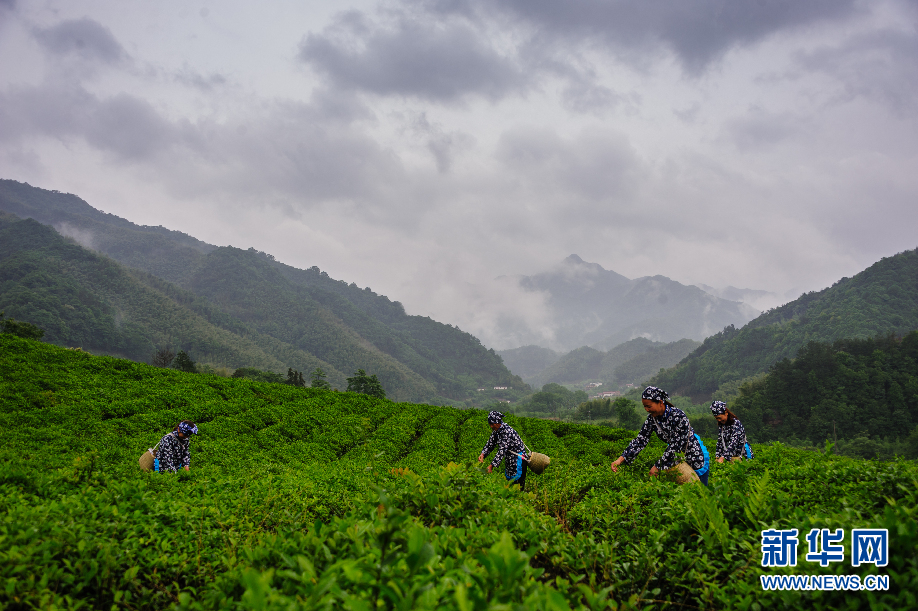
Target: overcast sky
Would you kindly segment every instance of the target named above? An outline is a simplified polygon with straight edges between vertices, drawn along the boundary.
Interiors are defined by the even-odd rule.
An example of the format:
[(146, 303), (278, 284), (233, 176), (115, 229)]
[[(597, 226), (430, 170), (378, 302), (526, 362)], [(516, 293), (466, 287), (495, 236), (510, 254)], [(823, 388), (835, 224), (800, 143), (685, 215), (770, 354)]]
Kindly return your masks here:
[(496, 322), (511, 312), (535, 328), (547, 320), (540, 301), (492, 278), (545, 271), (572, 253), (629, 277), (663, 274), (681, 282), (760, 289), (796, 296), (856, 273), (881, 258), (918, 245), (918, 0), (553, 0), (438, 0), (410, 2), (216, 2), (100, 0), (0, 0), (0, 176), (78, 195), (95, 207), (139, 223), (178, 229), (211, 243), (263, 250), (296, 267), (318, 266), (333, 277), (366, 286), (404, 303), (408, 311), (458, 325), (497, 349), (515, 347)]

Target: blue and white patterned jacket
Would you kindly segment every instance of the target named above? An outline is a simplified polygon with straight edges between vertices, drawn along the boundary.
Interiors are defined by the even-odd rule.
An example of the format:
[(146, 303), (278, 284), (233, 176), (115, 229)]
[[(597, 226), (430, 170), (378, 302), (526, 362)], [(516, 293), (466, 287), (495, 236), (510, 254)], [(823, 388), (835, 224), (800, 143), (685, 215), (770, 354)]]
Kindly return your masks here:
[(734, 418), (733, 424), (719, 424), (719, 433), (715, 456), (717, 459), (722, 457), (729, 459), (738, 456), (746, 458), (745, 445), (747, 441), (744, 427), (739, 419)]
[(159, 462), (159, 470), (162, 472), (169, 471), (174, 472), (186, 466), (190, 466), (190, 454), (189, 450), (190, 438), (187, 437), (183, 440), (179, 439), (176, 433), (173, 431), (168, 433), (161, 439), (156, 455)]
[(625, 464), (630, 464), (649, 442), (652, 434), (656, 433), (661, 440), (669, 445), (661, 458), (654, 463), (658, 470), (663, 470), (673, 467), (676, 463), (675, 452), (684, 453), (686, 462), (695, 470), (701, 469), (705, 463), (704, 455), (687, 416), (682, 410), (667, 405), (664, 414), (658, 418), (652, 415), (648, 416), (638, 435), (629, 445), (622, 454)]
[(481, 455), (486, 456), (496, 447), (498, 448), (494, 458), (491, 462), (491, 465), (496, 468), (505, 457), (508, 459), (505, 462), (505, 474), (507, 479), (511, 479), (516, 476), (517, 462), (517, 456), (513, 453), (522, 454), (525, 450), (525, 446), (517, 432), (506, 423), (502, 423), (498, 429), (493, 431), (481, 452)]

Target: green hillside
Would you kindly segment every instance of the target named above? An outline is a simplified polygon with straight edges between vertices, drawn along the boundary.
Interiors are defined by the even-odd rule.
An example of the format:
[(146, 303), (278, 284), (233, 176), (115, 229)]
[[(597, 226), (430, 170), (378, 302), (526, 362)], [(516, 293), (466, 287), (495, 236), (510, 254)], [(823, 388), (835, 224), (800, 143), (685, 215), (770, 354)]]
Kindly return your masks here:
[(654, 377), (652, 383), (676, 393), (690, 396), (697, 401), (710, 400), (711, 395), (723, 385), (765, 372), (781, 359), (793, 359), (799, 350), (812, 341), (829, 343), (844, 339), (869, 338), (892, 333), (902, 335), (918, 328), (918, 249), (885, 258), (851, 278), (843, 278), (831, 287), (818, 292), (807, 293), (794, 301), (763, 314), (739, 329), (729, 326), (721, 332), (706, 339), (703, 344), (675, 367)]
[(347, 374), (313, 355), (264, 335), (191, 294), (151, 276), (130, 271), (111, 260), (65, 240), (51, 228), (30, 219), (20, 221), (7, 217), (0, 220), (0, 310), (9, 316), (35, 324), (45, 330), (44, 341), (145, 361), (149, 360), (157, 348), (172, 346), (189, 351), (199, 360), (234, 369), (245, 365), (283, 372), (289, 367), (307, 371), (322, 367), (333, 383), (345, 388)]
[[(602, 609), (731, 608), (900, 609), (914, 607), (918, 572), (914, 551), (918, 542), (918, 467), (911, 461), (865, 461), (771, 445), (755, 445), (756, 461), (712, 466), (711, 487), (681, 486), (645, 474), (665, 446), (654, 440), (631, 467), (613, 475), (608, 467), (633, 432), (539, 420), (508, 418), (531, 447), (551, 455), (552, 463), (542, 476), (530, 475), (527, 494), (505, 487), (501, 474), (486, 475), (474, 461), (488, 435), (484, 412), (392, 402), (359, 395), (173, 371), (0, 334), (0, 516), (0, 608), (248, 609)], [(887, 566), (809, 563), (803, 535), (814, 528), (888, 528), (890, 561)], [(176, 474), (142, 473), (136, 465), (140, 454), (181, 418), (195, 419), (201, 432), (192, 442), (192, 470)], [(889, 578), (889, 590), (806, 592), (762, 590), (761, 575), (851, 575)], [(796, 569), (761, 568), (763, 528), (800, 529)]]
[(84, 246), (103, 253), (131, 268), (143, 270), (173, 283), (180, 283), (189, 271), (193, 269), (200, 257), (216, 248), (186, 234), (161, 227), (139, 226), (125, 219), (97, 210), (75, 195), (39, 188), (12, 180), (0, 179), (0, 209), (22, 218), (32, 218), (43, 224), (54, 226), (61, 233), (73, 237)]
[[(201, 308), (208, 308), (213, 325), (241, 336), (272, 356), (274, 360), (222, 358), (220, 350), (199, 351), (193, 356), (226, 367), (258, 367), (282, 373), (289, 367), (300, 369), (305, 359), (310, 363), (324, 362), (336, 375), (329, 378), (342, 385), (343, 376), (360, 368), (377, 375), (387, 392), (399, 400), (463, 402), (478, 401), (477, 388), (499, 386), (528, 389), (520, 378), (511, 374), (494, 351), (484, 348), (477, 338), (454, 327), (419, 316), (408, 316), (401, 305), (368, 289), (331, 278), (316, 267), (303, 271), (283, 264), (258, 251), (208, 245), (185, 234), (158, 227), (137, 226), (124, 219), (98, 211), (74, 195), (58, 193), (7, 180), (0, 180), (0, 210), (35, 219), (143, 274), (133, 274), (151, 285), (150, 275), (160, 280), (160, 290), (187, 296)], [(97, 337), (92, 349), (147, 361), (150, 355), (106, 346), (106, 340)], [(10, 315), (41, 325), (22, 301), (22, 294), (10, 307)], [(188, 338), (181, 327), (168, 329), (167, 338), (184, 346), (199, 346), (196, 339)], [(164, 340), (148, 335), (137, 340), (148, 345)], [(73, 332), (93, 333), (78, 326)], [(57, 335), (48, 339), (60, 342)]]

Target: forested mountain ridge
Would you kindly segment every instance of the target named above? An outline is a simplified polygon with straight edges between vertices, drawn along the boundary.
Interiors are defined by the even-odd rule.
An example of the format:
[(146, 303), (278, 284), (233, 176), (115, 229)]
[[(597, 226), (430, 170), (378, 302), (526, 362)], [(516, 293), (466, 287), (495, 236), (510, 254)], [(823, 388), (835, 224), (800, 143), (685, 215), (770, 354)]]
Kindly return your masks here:
[(840, 340), (831, 344), (812, 342), (800, 350), (795, 360), (784, 359), (775, 364), (767, 376), (743, 385), (733, 407), (741, 416), (749, 437), (758, 442), (794, 439), (820, 445), (826, 440), (845, 440), (847, 446), (857, 446), (857, 454), (871, 459), (886, 444), (909, 439), (903, 446), (912, 458), (918, 450), (918, 331), (911, 331), (900, 340), (893, 336)]
[(799, 350), (812, 341), (830, 343), (845, 339), (863, 339), (890, 334), (903, 335), (918, 328), (918, 250), (910, 250), (883, 259), (851, 278), (843, 278), (829, 288), (805, 294), (796, 300), (763, 314), (740, 329), (729, 326), (722, 331), (704, 340), (703, 344), (675, 367), (654, 377), (653, 383), (676, 393), (690, 396), (697, 401), (710, 400), (711, 394), (723, 385), (765, 372), (778, 361), (794, 358)]
[(125, 219), (96, 209), (75, 195), (46, 190), (12, 180), (0, 179), (0, 209), (22, 218), (32, 218), (43, 224), (54, 226), (60, 234), (73, 238), (83, 246), (102, 253), (129, 267), (142, 270), (174, 283), (179, 283), (196, 264), (201, 256), (214, 250), (216, 246), (208, 244), (184, 233), (159, 227), (137, 225)]
[[(36, 219), (127, 266), (188, 291), (228, 321), (258, 335), (257, 342), (280, 343), (295, 352), (308, 353), (337, 372), (351, 373), (359, 367), (378, 375), (385, 388), (400, 400), (470, 399), (480, 385), (499, 385), (526, 388), (524, 381), (510, 373), (496, 353), (483, 347), (475, 336), (425, 317), (407, 315), (400, 303), (330, 277), (316, 267), (303, 271), (281, 263), (263, 252), (210, 245), (182, 233), (158, 227), (138, 226), (118, 217), (96, 210), (75, 196), (44, 190), (8, 180), (0, 180), (0, 210)], [(283, 371), (294, 364), (273, 362), (270, 369)], [(30, 320), (26, 311), (8, 312), (24, 320)], [(264, 366), (245, 362), (244, 366)], [(180, 342), (179, 333), (171, 336)]]
[(45, 331), (44, 341), (146, 361), (158, 347), (175, 345), (193, 352), (198, 359), (232, 366), (240, 363), (271, 370), (282, 370), (289, 367), (310, 371), (317, 367), (323, 368), (333, 383), (345, 384), (345, 373), (313, 355), (260, 335), (255, 330), (190, 293), (145, 273), (130, 270), (107, 258), (66, 240), (51, 228), (31, 219), (21, 220), (6, 214), (0, 221), (0, 309), (8, 315), (37, 325)]

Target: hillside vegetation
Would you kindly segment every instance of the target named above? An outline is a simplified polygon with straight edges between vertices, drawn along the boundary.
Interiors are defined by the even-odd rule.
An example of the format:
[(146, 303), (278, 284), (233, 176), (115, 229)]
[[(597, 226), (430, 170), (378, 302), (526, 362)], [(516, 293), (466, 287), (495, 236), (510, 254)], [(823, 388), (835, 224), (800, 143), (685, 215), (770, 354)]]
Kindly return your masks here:
[(908, 439), (907, 454), (918, 459), (918, 331), (913, 331), (900, 340), (892, 336), (884, 338), (840, 340), (831, 345), (814, 342), (807, 345), (793, 361), (786, 359), (776, 364), (768, 375), (761, 379), (743, 386), (734, 405), (739, 412), (744, 414), (743, 421), (750, 436), (759, 441), (796, 439), (819, 445), (826, 440), (847, 440), (865, 456), (873, 456), (891, 442)]
[[(29, 259), (31, 267), (0, 260), (0, 265), (15, 265), (0, 288), (0, 305), (10, 315), (49, 329), (47, 340), (147, 362), (156, 348), (185, 349), (198, 361), (225, 368), (257, 367), (283, 374), (289, 368), (309, 372), (320, 364), (333, 383), (341, 388), (345, 376), (360, 368), (377, 375), (388, 393), (401, 400), (459, 403), (478, 401), (477, 387), (507, 386), (528, 391), (527, 385), (504, 366), (499, 356), (466, 332), (423, 316), (407, 316), (402, 305), (368, 289), (333, 279), (316, 267), (302, 270), (280, 263), (264, 252), (209, 245), (184, 234), (159, 227), (144, 227), (96, 210), (75, 196), (39, 189), (10, 180), (0, 180), (0, 210), (48, 224), (95, 252), (85, 253), (75, 244), (46, 233), (38, 243), (30, 240), (38, 229), (16, 223), (17, 217), (6, 214), (2, 225), (17, 249), (7, 249), (4, 258)], [(94, 320), (72, 314), (66, 306), (80, 307), (75, 298), (58, 299), (65, 284), (68, 292), (98, 304)], [(86, 266), (93, 256), (94, 273), (67, 278), (68, 266)], [(149, 289), (165, 296), (179, 306), (150, 302)], [(44, 301), (36, 308), (34, 293), (44, 293)], [(170, 312), (154, 321), (161, 306)], [(209, 324), (202, 327), (194, 316), (205, 318)], [(245, 344), (247, 348), (228, 348), (227, 344)], [(138, 307), (144, 311), (138, 323)]]
[(339, 383), (344, 383), (344, 375), (325, 361), (259, 334), (253, 329), (191, 294), (148, 275), (128, 270), (109, 259), (65, 240), (51, 228), (30, 220), (19, 221), (0, 218), (0, 311), (39, 326), (45, 331), (44, 340), (53, 343), (124, 356), (136, 360), (148, 360), (157, 348), (177, 341), (200, 360), (234, 367), (246, 364), (279, 371), (289, 366), (308, 371), (321, 366)]
[(801, 348), (813, 341), (828, 343), (846, 339), (864, 339), (891, 334), (903, 335), (918, 328), (918, 249), (885, 258), (851, 278), (843, 278), (831, 287), (818, 292), (807, 293), (794, 301), (763, 314), (740, 329), (729, 326), (722, 331), (704, 340), (703, 344), (673, 368), (654, 377), (652, 383), (679, 394), (689, 395), (697, 401), (711, 400), (711, 395), (721, 386), (766, 372), (774, 364), (784, 359), (793, 359)]
[[(551, 455), (552, 463), (542, 476), (530, 475), (526, 494), (505, 487), (501, 474), (486, 475), (474, 461), (489, 434), (484, 412), (393, 402), (360, 395), (172, 371), (0, 334), (0, 422), (5, 434), (0, 450), (0, 580), (0, 606), (5, 608), (246, 609), (590, 609), (737, 608), (901, 609), (915, 607), (918, 588), (916, 464), (906, 461), (880, 463), (792, 449), (781, 445), (755, 445), (756, 461), (712, 466), (711, 487), (681, 486), (645, 475), (665, 446), (654, 440), (631, 467), (613, 475), (607, 466), (634, 434), (628, 431), (510, 417), (530, 447)], [(889, 566), (807, 563), (802, 538), (796, 570), (761, 568), (761, 530), (769, 528), (888, 528), (890, 536)], [(136, 463), (140, 454), (183, 417), (198, 422), (201, 434), (192, 441), (192, 472), (175, 474), (140, 473)], [(763, 592), (759, 580), (762, 574), (879, 574), (890, 577), (889, 591)]]

